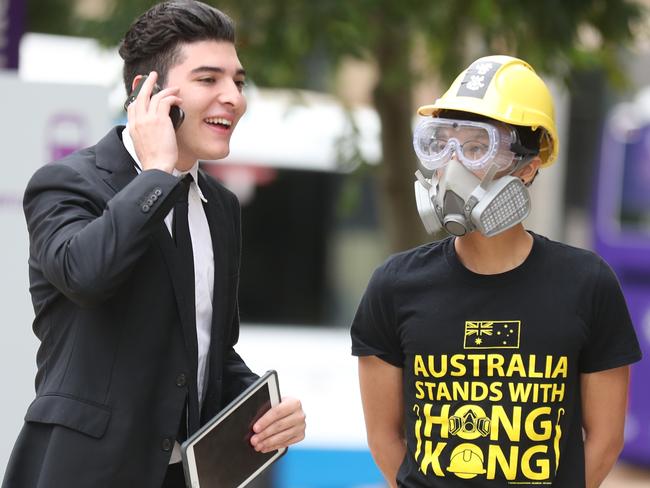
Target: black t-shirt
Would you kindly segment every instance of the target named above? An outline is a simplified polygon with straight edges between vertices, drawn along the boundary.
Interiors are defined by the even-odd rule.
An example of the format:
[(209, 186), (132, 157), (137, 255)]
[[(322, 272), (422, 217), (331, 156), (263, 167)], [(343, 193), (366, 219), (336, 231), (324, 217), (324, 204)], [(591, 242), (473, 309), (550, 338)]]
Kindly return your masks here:
[(404, 411), (407, 452), (397, 476), (399, 487), (539, 487), (579, 488), (584, 486), (584, 454), (581, 425), (580, 374), (605, 370), (638, 361), (642, 355), (618, 281), (606, 263), (594, 254), (533, 234), (534, 242), (531, 253), (521, 266), (497, 275), (478, 275), (465, 268), (456, 255), (452, 238), (395, 255), (374, 272), (352, 325), (352, 353), (357, 356), (374, 355), (403, 370)]

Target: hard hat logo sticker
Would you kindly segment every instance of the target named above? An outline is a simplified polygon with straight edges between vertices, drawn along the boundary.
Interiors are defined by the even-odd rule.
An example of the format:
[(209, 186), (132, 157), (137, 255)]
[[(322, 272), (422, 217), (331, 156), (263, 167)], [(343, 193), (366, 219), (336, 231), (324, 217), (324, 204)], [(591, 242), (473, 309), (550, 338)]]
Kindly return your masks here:
[(489, 63), (483, 62), (482, 63), (478, 63), (476, 66), (476, 71), (482, 76), (486, 74), (492, 69), (493, 65), (493, 63)]
[(478, 62), (468, 68), (457, 92), (457, 96), (464, 96), (476, 98), (483, 98), (494, 76), (501, 65), (498, 63), (492, 63)]
[(484, 77), (484, 76), (477, 75), (473, 75), (470, 80), (468, 84), (466, 85), (469, 90), (475, 91), (485, 86), (484, 81), (483, 83)]

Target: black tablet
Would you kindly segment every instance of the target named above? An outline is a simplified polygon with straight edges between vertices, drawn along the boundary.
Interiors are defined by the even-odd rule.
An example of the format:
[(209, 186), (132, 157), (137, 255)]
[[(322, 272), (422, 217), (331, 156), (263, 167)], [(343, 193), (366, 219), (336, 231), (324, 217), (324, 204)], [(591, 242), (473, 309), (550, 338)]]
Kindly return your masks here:
[(252, 426), (266, 411), (281, 402), (276, 371), (268, 371), (198, 431), (184, 442), (181, 447), (181, 452), (187, 488), (233, 488), (244, 487), (266, 468), (286, 452), (286, 448), (266, 453), (256, 452), (249, 441), (253, 434)]

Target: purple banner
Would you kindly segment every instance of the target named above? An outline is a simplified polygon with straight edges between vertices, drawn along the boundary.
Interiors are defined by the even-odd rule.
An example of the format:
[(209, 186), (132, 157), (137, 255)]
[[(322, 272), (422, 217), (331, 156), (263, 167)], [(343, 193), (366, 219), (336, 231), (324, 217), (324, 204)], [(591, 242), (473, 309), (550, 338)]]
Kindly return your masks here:
[(24, 31), (25, 11), (25, 6), (26, 0), (0, 0), (0, 69), (18, 69), (18, 52), (20, 39)]

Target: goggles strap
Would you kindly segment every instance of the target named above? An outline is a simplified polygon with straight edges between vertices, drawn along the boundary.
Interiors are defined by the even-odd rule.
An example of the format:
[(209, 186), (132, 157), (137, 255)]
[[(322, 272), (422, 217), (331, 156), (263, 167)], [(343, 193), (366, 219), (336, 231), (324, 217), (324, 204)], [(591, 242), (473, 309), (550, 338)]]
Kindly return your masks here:
[(535, 151), (534, 153), (526, 155), (519, 154), (515, 154), (515, 158), (516, 162), (513, 168), (508, 174), (512, 174), (524, 167), (534, 159), (539, 153)]
[(510, 150), (514, 153), (521, 156), (534, 156), (539, 154), (539, 150), (530, 149), (521, 144), (517, 139), (516, 142), (512, 142), (510, 145)]
[(517, 171), (523, 167), (531, 161), (535, 157), (539, 155), (539, 150), (535, 150), (527, 148), (517, 141), (510, 144), (510, 149), (515, 155), (517, 161), (514, 167), (510, 173), (511, 174)]

